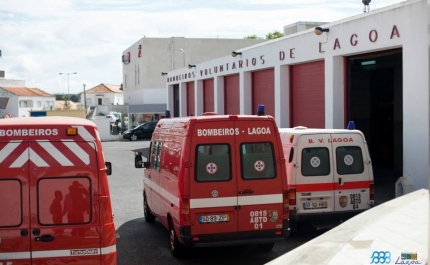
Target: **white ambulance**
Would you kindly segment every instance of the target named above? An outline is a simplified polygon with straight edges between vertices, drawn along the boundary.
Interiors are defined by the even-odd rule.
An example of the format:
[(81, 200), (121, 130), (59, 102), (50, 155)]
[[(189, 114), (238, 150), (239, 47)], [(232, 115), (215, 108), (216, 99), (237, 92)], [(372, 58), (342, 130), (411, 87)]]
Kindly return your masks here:
[(292, 231), (297, 230), (297, 224), (304, 221), (311, 222), (316, 229), (328, 228), (361, 212), (370, 208), (374, 203), (374, 182), (372, 166), (366, 141), (362, 132), (354, 129), (312, 129), (304, 127), (296, 127), (292, 128), (279, 128), (284, 153), (287, 160), (285, 164), (287, 173), (289, 188), (290, 220), (290, 227)]

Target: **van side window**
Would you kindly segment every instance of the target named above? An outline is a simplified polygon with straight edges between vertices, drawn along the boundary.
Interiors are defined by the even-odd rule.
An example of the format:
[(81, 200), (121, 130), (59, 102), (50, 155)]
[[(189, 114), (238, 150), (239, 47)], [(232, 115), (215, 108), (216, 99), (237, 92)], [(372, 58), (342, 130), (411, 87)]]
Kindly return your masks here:
[(354, 174), (359, 174), (363, 172), (364, 168), (362, 152), (361, 148), (357, 146), (345, 146), (343, 147), (338, 147), (336, 150), (336, 156), (337, 172), (339, 175)]
[(15, 179), (2, 179), (0, 182), (0, 227), (9, 227), (20, 226), (22, 222), (22, 185), (20, 181)]
[(72, 177), (68, 178), (44, 178), (39, 180), (37, 186), (37, 192), (38, 196), (37, 203), (37, 215), (40, 225), (82, 224), (90, 223), (92, 220), (92, 211), (91, 180), (86, 177)]
[(160, 158), (161, 154), (162, 142), (158, 140), (154, 142), (153, 146), (152, 144), (151, 156), (151, 160), (150, 158), (152, 169), (158, 171), (160, 170)]
[(303, 176), (324, 176), (330, 174), (330, 167), (329, 150), (326, 148), (320, 147), (322, 148), (304, 148), (302, 151), (301, 171)]
[(242, 179), (246, 180), (265, 179), (270, 179), (276, 177), (276, 170), (272, 142), (261, 142), (259, 143), (247, 143), (241, 144), (241, 159)]
[(195, 178), (196, 182), (206, 182), (223, 181), (227, 181), (231, 179), (231, 165), (230, 156), (231, 158), (230, 146), (227, 144), (208, 144), (206, 145), (200, 145), (196, 146), (196, 159), (195, 163), (196, 165)]

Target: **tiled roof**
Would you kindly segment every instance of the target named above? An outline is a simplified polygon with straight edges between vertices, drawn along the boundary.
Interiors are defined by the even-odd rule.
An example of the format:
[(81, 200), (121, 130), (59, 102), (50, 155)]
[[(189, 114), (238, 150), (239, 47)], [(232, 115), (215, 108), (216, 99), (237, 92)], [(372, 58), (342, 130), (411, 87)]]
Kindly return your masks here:
[(24, 96), (37, 97), (35, 96), (41, 97), (39, 96), (46, 97), (54, 97), (54, 95), (52, 95), (38, 88), (34, 88), (18, 87), (0, 87), (1, 88), (15, 95), (20, 96)]
[(100, 84), (86, 91), (86, 93), (123, 93), (123, 91), (119, 89), (122, 87), (120, 85), (116, 85)]

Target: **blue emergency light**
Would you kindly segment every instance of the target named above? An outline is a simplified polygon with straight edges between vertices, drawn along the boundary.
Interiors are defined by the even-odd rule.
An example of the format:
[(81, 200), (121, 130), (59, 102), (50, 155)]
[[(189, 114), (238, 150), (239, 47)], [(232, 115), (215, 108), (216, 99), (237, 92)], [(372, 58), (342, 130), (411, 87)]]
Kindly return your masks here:
[(165, 110), (165, 114), (166, 118), (171, 118), (170, 110)]
[(354, 130), (355, 129), (355, 125), (353, 121), (349, 121), (348, 126), (347, 124), (347, 129), (350, 130)]
[(262, 116), (265, 115), (265, 106), (263, 104), (259, 104), (261, 105), (258, 105), (257, 114), (258, 116)]

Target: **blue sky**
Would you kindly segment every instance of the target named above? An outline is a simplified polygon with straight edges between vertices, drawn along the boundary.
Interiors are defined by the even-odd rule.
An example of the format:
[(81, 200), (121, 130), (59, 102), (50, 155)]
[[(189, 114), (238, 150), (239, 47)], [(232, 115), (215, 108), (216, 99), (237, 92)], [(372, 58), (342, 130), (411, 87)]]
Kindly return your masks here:
[[(61, 0), (1, 0), (0, 13), (0, 48), (2, 55), (0, 62), (0, 70), (4, 70), (7, 79), (26, 80), (26, 87), (37, 87), (49, 93), (67, 93), (67, 77), (58, 73), (78, 72), (69, 76), (70, 93), (78, 93), (83, 91), (83, 83), (89, 89), (101, 83), (120, 85), (122, 81), (122, 69), (121, 58), (123, 51), (144, 36), (150, 37), (223, 38), (241, 38), (255, 34), (262, 37), (275, 30), (283, 32), (283, 26), (299, 21), (320, 21), (331, 22), (363, 13), (363, 5), (361, 0), (343, 0), (339, 1), (317, 0), (215, 0), (211, 1), (199, 0)], [(403, 0), (374, 0), (369, 4), (372, 10), (398, 3)]]

